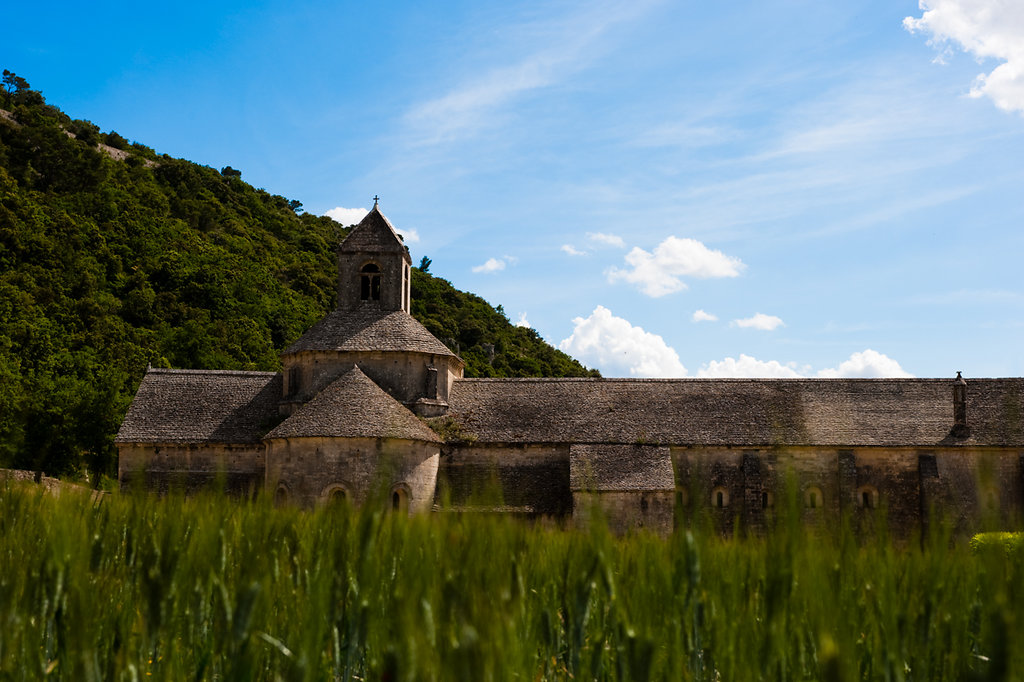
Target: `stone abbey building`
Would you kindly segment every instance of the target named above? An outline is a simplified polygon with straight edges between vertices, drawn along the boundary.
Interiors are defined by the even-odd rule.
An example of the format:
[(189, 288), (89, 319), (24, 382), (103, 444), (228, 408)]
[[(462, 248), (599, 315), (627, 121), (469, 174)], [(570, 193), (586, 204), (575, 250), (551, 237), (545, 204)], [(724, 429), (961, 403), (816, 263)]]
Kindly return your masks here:
[[(883, 506), (893, 528), (916, 528), (938, 509), (965, 529), (976, 528), (984, 517), (1015, 523), (1024, 505), (1024, 379), (841, 379), (465, 379), (462, 360), (410, 316), (411, 259), (400, 238), (376, 205), (338, 247), (338, 306), (282, 353), (282, 373), (153, 369), (147, 371), (116, 438), (122, 487), (142, 478), (148, 487), (197, 486), (219, 479), (236, 491), (267, 489), (280, 500), (310, 506), (344, 498), (359, 505), (382, 489), (390, 506), (411, 512), (475, 507), (483, 499), (493, 509), (535, 516), (584, 517), (597, 506), (618, 531), (640, 526), (668, 531), (676, 521), (705, 510), (728, 532), (736, 523), (756, 529), (766, 523), (787, 485), (794, 485), (809, 522), (833, 522), (845, 512), (857, 517)], [(486, 498), (477, 497), (485, 489), (499, 494)]]

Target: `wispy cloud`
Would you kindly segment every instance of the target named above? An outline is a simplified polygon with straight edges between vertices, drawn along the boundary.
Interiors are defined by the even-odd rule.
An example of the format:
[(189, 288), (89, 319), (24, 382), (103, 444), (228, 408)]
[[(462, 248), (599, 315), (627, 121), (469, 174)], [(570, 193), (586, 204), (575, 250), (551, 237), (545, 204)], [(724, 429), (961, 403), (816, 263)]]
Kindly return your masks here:
[(515, 324), (516, 328), (517, 327), (531, 328), (532, 326), (527, 317), (526, 312), (521, 312)]
[(1017, 291), (998, 289), (961, 289), (959, 290), (909, 297), (908, 302), (915, 305), (937, 305), (968, 304), (972, 305), (1024, 303), (1024, 293)]
[(609, 246), (617, 248), (625, 248), (625, 242), (620, 236), (608, 233), (594, 232), (588, 232), (587, 237), (590, 241), (598, 245)]
[(919, 0), (919, 6), (924, 12), (920, 18), (906, 17), (903, 22), (904, 27), (912, 33), (920, 31), (930, 35), (928, 42), (937, 48), (946, 49), (951, 42), (980, 59), (993, 59), (1002, 62), (991, 71), (978, 75), (970, 91), (971, 97), (989, 97), (1000, 109), (1024, 113), (1024, 4), (1011, 0)]
[(721, 126), (693, 124), (673, 121), (657, 125), (636, 135), (631, 141), (633, 145), (640, 147), (668, 147), (697, 148), (720, 144), (738, 139), (741, 135), (737, 130)]
[(561, 251), (571, 256), (586, 256), (588, 252), (579, 250), (570, 244), (563, 244), (560, 248)]
[(620, 3), (602, 2), (586, 5), (586, 10), (567, 16), (550, 17), (545, 23), (529, 27), (520, 33), (529, 36), (519, 45), (506, 45), (505, 49), (518, 54), (505, 65), (467, 76), (461, 85), (438, 97), (418, 104), (406, 115), (406, 119), (420, 134), (423, 143), (443, 142), (459, 135), (471, 134), (494, 118), (495, 113), (529, 92), (552, 86), (585, 69), (603, 52), (607, 34), (617, 26), (626, 23), (647, 11), (652, 2)]
[(773, 315), (768, 315), (761, 313), (757, 313), (751, 317), (732, 320), (730, 324), (737, 327), (744, 328), (749, 328), (766, 331), (771, 331), (781, 326), (784, 326), (782, 319)]
[(608, 2), (585, 4), (584, 10), (566, 17), (554, 17), (518, 32), (527, 36), (522, 45), (505, 45), (504, 50), (520, 55), (504, 65), (468, 75), (460, 85), (437, 98), (418, 104), (406, 114), (406, 121), (419, 133), (420, 143), (433, 144), (446, 141), (460, 135), (471, 134), (494, 118), (495, 113), (528, 93), (552, 86), (588, 67), (606, 48), (607, 34), (617, 26), (631, 21), (646, 12), (655, 2), (646, 1), (623, 4)]

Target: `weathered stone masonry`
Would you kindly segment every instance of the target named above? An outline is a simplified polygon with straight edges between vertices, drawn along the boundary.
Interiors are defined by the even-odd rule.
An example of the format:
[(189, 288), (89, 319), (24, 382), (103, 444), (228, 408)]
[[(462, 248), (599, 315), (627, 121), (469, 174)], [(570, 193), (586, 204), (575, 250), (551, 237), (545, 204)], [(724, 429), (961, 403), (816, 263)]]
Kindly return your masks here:
[[(463, 362), (410, 316), (410, 258), (398, 235), (376, 206), (339, 246), (338, 307), (282, 353), (283, 373), (151, 370), (146, 374), (117, 437), (121, 485), (141, 480), (151, 487), (198, 486), (219, 479), (238, 492), (265, 489), (280, 499), (308, 506), (341, 498), (360, 504), (382, 487), (391, 505), (413, 513), (434, 508), (442, 498), (455, 509), (485, 506), (514, 513), (585, 520), (597, 509), (617, 531), (643, 527), (663, 531), (699, 512), (710, 514), (722, 532), (766, 529), (792, 480), (807, 523), (832, 524), (844, 513), (859, 522), (883, 507), (897, 533), (921, 527), (938, 511), (969, 531), (987, 520), (1006, 526), (1017, 521), (1024, 506), (1024, 379), (783, 379), (777, 380), (463, 379)], [(446, 443), (426, 424), (441, 419)]]

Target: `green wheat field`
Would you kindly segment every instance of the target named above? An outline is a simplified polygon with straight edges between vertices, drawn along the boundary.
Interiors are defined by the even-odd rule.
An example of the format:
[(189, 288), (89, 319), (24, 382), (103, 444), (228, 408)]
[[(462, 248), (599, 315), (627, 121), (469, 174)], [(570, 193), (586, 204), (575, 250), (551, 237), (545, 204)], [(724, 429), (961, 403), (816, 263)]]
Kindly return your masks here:
[(583, 530), (490, 515), (443, 512), (413, 518), (346, 507), (304, 511), (213, 496), (109, 495), (98, 501), (66, 491), (58, 497), (28, 487), (0, 483), (0, 679), (143, 680), (992, 680), (1024, 679), (1024, 578), (1020, 551), (1010, 543), (954, 541), (940, 529), (923, 538), (893, 542), (880, 527), (868, 540), (843, 526), (812, 532), (783, 512), (775, 530), (763, 538), (721, 538), (695, 521), (668, 538), (642, 534), (614, 538), (598, 522)]

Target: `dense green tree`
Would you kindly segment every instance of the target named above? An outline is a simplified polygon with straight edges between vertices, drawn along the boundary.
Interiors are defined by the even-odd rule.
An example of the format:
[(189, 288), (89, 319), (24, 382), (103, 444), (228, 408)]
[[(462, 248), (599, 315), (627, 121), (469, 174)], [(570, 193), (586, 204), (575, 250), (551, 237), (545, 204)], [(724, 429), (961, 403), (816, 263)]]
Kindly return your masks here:
[(23, 78), (4, 68), (2, 78), (3, 87), (5, 94), (5, 103), (9, 105), (15, 95), (30, 90), (28, 82)]
[(421, 269), (413, 269), (412, 274), (412, 313), (432, 333), (459, 354), (466, 363), (465, 374), (470, 377), (562, 376), (600, 376), (597, 371), (588, 369), (571, 357), (548, 344), (531, 328), (515, 326), (509, 321), (500, 305), (497, 309), (478, 296), (457, 290), (446, 280), (432, 276)]
[[(4, 95), (10, 100), (0, 121), (0, 465), (34, 469), (55, 475), (87, 471), (109, 475), (116, 470), (113, 438), (147, 365), (193, 368), (279, 370), (279, 353), (333, 306), (336, 283), (334, 249), (347, 230), (328, 217), (297, 213), (296, 202), (247, 185), (230, 165), (220, 171), (160, 154), (111, 132), (103, 136), (92, 122), (73, 120), (39, 96), (25, 97), (29, 84), (5, 71)], [(580, 375), (588, 370), (541, 340), (534, 331), (515, 327), (479, 297), (459, 291), (422, 270), (428, 258), (413, 275), (413, 314), (466, 360), (468, 376)], [(113, 158), (96, 145), (101, 140), (128, 153), (123, 160)]]

